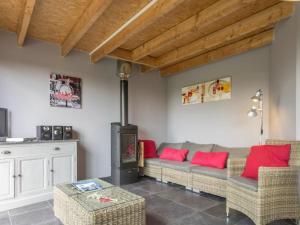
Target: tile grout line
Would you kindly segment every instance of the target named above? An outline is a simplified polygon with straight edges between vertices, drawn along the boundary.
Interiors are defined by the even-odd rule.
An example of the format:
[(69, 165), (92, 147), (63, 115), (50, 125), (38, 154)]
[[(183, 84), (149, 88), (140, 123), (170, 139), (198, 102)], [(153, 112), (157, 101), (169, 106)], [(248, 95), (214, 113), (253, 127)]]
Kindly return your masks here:
[[(187, 207), (187, 208), (195, 210), (197, 212), (204, 212), (204, 211), (219, 205), (223, 204), (223, 203), (215, 201), (216, 200), (211, 200), (214, 201), (212, 206), (206, 207), (200, 210), (198, 210), (185, 204), (180, 202), (176, 202), (175, 200), (167, 198), (167, 197), (157, 195), (158, 194), (160, 193), (158, 193), (156, 193), (157, 196), (158, 197), (168, 200), (169, 200), (174, 203), (179, 204), (179, 205)], [(206, 198), (200, 195), (197, 195), (199, 197), (204, 198)], [(179, 192), (181, 190), (175, 190)], [(163, 192), (159, 192), (161, 193), (165, 193)]]
[[(172, 203), (176, 204), (180, 206), (182, 206), (194, 211), (194, 213), (196, 213), (200, 212), (219, 220), (223, 220), (221, 218), (211, 215), (205, 212), (205, 211), (209, 209), (217, 206), (223, 204), (223, 203), (215, 201), (216, 200), (211, 200), (215, 202), (212, 203), (214, 204), (210, 206), (202, 209), (200, 210), (198, 210), (185, 204), (180, 202), (176, 202), (175, 200), (170, 199), (163, 196), (159, 196), (158, 194), (166, 192), (167, 191), (163, 191), (163, 192), (154, 193), (153, 195), (154, 195), (160, 198), (170, 201)], [(203, 198), (206, 198), (199, 195), (196, 195)], [(179, 190), (175, 190), (179, 192), (181, 191)], [(184, 216), (183, 218), (185, 218)]]
[(161, 196), (157, 196), (160, 197), (161, 197), (165, 199), (169, 200), (174, 203), (188, 208), (194, 210), (195, 212), (199, 212), (203, 213), (201, 212), (205, 213), (204, 211), (219, 205), (223, 203), (213, 203), (213, 205), (209, 207), (201, 209), (202, 210), (198, 210), (190, 206), (180, 202), (176, 202), (175, 200), (170, 200), (172, 199), (165, 198)]
[(52, 209), (48, 206), (50, 205), (46, 205), (44, 206), (39, 208), (33, 209), (23, 212), (18, 213), (13, 215), (11, 215), (11, 217), (18, 216), (29, 213), (43, 209), (49, 208)]
[(10, 224), (11, 225), (12, 225), (12, 222), (11, 217), (9, 211), (7, 211), (8, 216)]
[[(51, 208), (52, 210), (54, 205), (51, 204), (49, 199), (48, 201), (47, 199), (47, 202), (50, 208)], [(54, 200), (53, 198), (52, 200)]]
[(33, 225), (44, 225), (50, 222), (57, 222), (57, 218), (55, 216), (55, 218), (48, 221), (44, 221)]

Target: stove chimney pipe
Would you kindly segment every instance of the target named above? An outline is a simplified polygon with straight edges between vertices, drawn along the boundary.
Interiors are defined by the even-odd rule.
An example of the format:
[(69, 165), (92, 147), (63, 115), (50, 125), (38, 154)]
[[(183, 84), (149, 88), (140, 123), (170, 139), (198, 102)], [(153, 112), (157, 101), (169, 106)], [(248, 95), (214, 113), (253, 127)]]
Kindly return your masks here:
[(118, 60), (117, 62), (118, 74), (119, 78), (120, 76), (120, 118), (121, 126), (127, 126), (128, 124), (128, 79), (131, 73), (132, 68), (132, 64), (128, 62), (120, 60)]

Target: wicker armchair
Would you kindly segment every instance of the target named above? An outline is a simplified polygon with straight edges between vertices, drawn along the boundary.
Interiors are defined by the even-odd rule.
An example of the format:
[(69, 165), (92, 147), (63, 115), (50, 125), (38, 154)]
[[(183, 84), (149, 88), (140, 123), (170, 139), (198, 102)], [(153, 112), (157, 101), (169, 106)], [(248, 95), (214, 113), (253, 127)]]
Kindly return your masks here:
[(289, 164), (290, 166), (286, 168), (262, 167), (259, 170), (259, 178), (256, 186), (256, 190), (251, 189), (239, 184), (232, 179), (235, 177), (240, 176), (245, 166), (246, 159), (230, 159), (228, 166), (228, 174), (227, 195), (226, 206), (227, 216), (229, 216), (229, 210), (234, 209), (243, 213), (253, 220), (256, 225), (265, 225), (270, 222), (281, 219), (295, 219), (298, 221), (300, 218), (300, 208), (298, 198), (298, 179), (297, 175), (299, 170), (300, 162), (300, 141), (289, 141), (267, 140), (266, 144), (291, 144), (291, 154)]

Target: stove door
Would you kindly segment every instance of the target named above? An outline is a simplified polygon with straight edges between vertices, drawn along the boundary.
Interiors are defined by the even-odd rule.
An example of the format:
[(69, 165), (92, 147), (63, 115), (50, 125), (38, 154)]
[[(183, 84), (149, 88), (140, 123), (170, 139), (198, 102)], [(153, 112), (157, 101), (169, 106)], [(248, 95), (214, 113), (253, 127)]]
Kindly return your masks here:
[(126, 134), (122, 133), (124, 134), (121, 134), (121, 163), (123, 164), (132, 163), (136, 163), (137, 161), (137, 135), (128, 133)]

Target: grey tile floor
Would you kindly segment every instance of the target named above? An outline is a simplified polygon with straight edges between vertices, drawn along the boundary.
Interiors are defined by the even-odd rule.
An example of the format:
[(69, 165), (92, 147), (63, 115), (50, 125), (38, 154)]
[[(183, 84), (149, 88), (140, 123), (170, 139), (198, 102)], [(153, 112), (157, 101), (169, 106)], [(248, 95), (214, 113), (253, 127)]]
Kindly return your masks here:
[[(145, 197), (147, 206), (146, 210), (146, 214), (147, 225), (254, 225), (254, 223), (245, 216), (238, 212), (232, 211), (229, 219), (226, 219), (225, 208), (225, 200), (222, 198), (204, 193), (198, 194), (186, 190), (180, 186), (161, 183), (151, 179), (143, 179), (139, 183), (123, 186), (123, 188), (139, 195)], [(0, 225), (63, 225), (54, 215), (53, 210), (53, 201), (47, 201), (15, 209), (0, 213)], [(284, 220), (272, 223), (269, 225), (294, 225), (293, 221)]]

